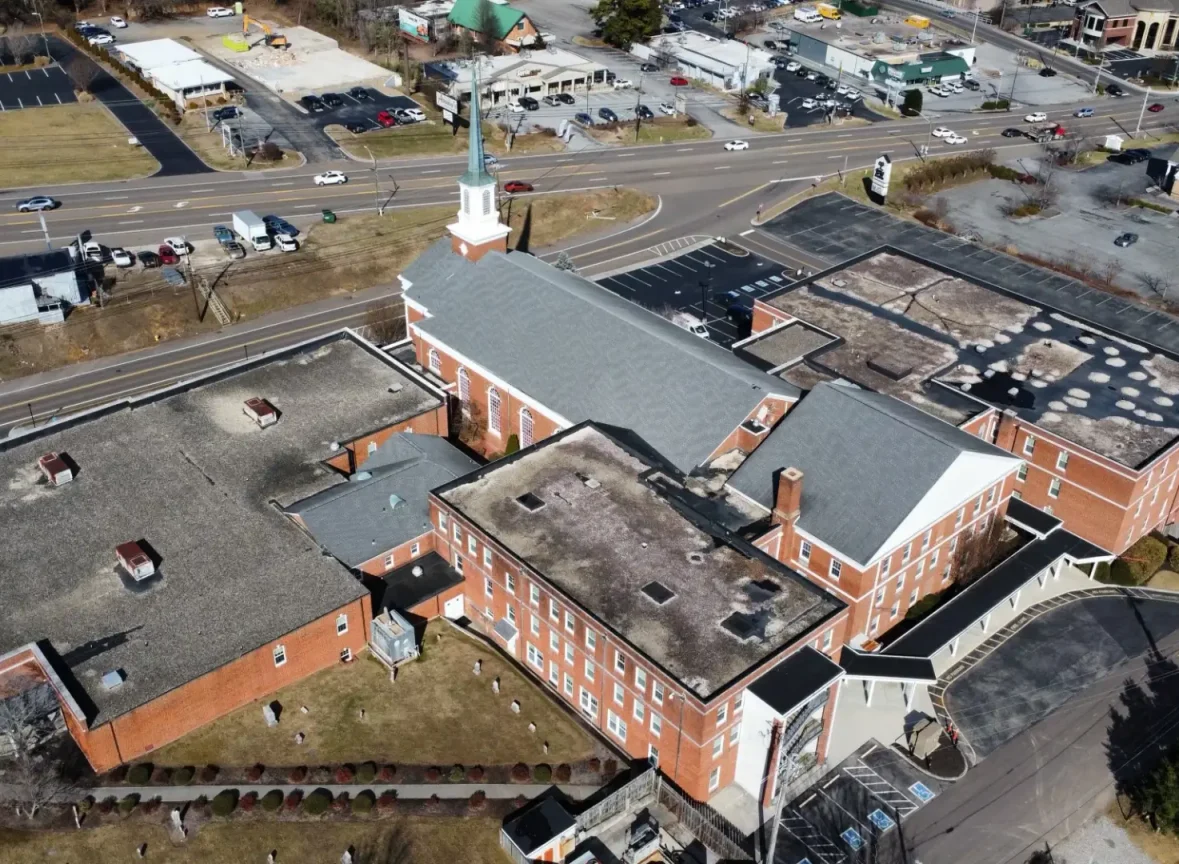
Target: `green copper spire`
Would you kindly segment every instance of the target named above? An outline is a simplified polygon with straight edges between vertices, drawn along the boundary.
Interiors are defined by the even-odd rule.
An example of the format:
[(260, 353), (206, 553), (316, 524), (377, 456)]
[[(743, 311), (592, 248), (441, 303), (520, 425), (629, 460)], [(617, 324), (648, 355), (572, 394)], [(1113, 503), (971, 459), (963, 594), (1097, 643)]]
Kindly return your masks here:
[(472, 68), (468, 156), (468, 169), (460, 178), (460, 183), (469, 186), (495, 185), (495, 180), (486, 170), (481, 130), (479, 96), (478, 61), (472, 59)]

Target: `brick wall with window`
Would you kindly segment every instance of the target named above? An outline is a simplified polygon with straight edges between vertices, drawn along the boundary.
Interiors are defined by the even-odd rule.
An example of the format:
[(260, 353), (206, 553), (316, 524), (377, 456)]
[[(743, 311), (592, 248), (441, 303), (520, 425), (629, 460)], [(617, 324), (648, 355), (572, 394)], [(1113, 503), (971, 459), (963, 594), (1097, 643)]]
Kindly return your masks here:
[(421, 557), (427, 553), (434, 550), (434, 532), (430, 530), (417, 537), (390, 550), (383, 551), (378, 555), (360, 565), (359, 570), (367, 575), (382, 576), (389, 571), (395, 569)]
[(448, 409), (445, 403), (437, 408), (400, 423), (380, 429), (352, 441), (343, 443), (340, 452), (326, 461), (329, 465), (346, 474), (359, 470), (369, 456), (392, 435), (398, 432), (411, 432), (446, 437), (449, 433)]

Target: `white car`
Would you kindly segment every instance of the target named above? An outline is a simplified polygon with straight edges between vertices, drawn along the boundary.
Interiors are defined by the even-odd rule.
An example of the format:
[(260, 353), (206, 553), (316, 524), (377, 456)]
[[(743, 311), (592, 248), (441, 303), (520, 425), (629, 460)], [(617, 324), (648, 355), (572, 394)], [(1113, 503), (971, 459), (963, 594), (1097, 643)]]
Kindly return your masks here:
[(666, 102), (661, 102), (658, 107), (660, 112), (667, 116), (675, 116), (677, 113), (674, 106)]
[(952, 95), (952, 90), (950, 86), (946, 85), (938, 88), (934, 91), (936, 95), (942, 98), (946, 98)]
[(836, 90), (836, 93), (841, 96), (845, 96), (849, 94), (850, 88), (846, 85), (839, 85)]
[(812, 110), (818, 107), (818, 104), (815, 99), (807, 97), (809, 98), (804, 98), (801, 104), (804, 110)]
[(801, 64), (797, 61), (791, 61), (786, 64), (785, 71), (791, 73), (795, 73), (801, 68)]
[(937, 127), (932, 130), (931, 134), (937, 138), (945, 138), (954, 134), (950, 129), (943, 127)]
[(234, 13), (233, 9), (222, 7), (209, 7), (206, 11), (206, 15), (211, 18), (228, 17), (232, 17)]
[(313, 178), (316, 186), (336, 185), (346, 183), (348, 179), (346, 175), (342, 172), (337, 170), (330, 170), (317, 175)]
[(184, 255), (191, 251), (191, 247), (185, 237), (178, 236), (164, 238), (163, 244), (169, 247), (178, 255)]
[(525, 113), (525, 109), (521, 103), (517, 100), (512, 100), (507, 107), (511, 113)]
[(955, 133), (951, 133), (943, 138), (944, 142), (951, 145), (960, 145), (966, 143), (968, 139), (965, 137)]
[(111, 16), (109, 20), (110, 25), (119, 29), (124, 29), (128, 27), (127, 22), (122, 17), (116, 16)]
[(627, 79), (615, 79), (613, 83), (613, 87), (615, 90), (630, 89), (633, 87), (633, 83)]
[(1042, 112), (1034, 112), (1025, 116), (1024, 121), (1030, 123), (1035, 123), (1044, 122), (1048, 119), (1046, 113)]
[(292, 252), (297, 251), (299, 247), (297, 241), (289, 235), (284, 233), (276, 233), (274, 237), (275, 242), (279, 249), (284, 252)]
[(953, 82), (952, 89), (955, 94), (960, 94), (964, 92), (964, 85), (960, 82)]
[(124, 268), (133, 266), (134, 260), (131, 254), (121, 248), (113, 248), (111, 251), (112, 262), (119, 268)]
[(741, 151), (749, 149), (749, 142), (742, 140), (734, 140), (727, 142), (724, 146), (725, 151)]
[(419, 108), (410, 108), (402, 109), (402, 113), (416, 122), (422, 122), (427, 119), (425, 113)]
[(92, 46), (105, 45), (114, 43), (115, 39), (111, 34), (105, 33), (99, 33), (88, 38), (88, 43)]

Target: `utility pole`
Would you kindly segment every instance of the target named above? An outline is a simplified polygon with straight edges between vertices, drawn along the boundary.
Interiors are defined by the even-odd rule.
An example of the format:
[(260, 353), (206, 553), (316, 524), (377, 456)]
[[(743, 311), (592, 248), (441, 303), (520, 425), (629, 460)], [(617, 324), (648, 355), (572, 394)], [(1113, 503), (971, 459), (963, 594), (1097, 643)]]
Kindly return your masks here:
[(980, 10), (976, 9), (974, 13), (974, 23), (972, 28), (971, 41), (972, 45), (976, 44), (975, 41), (980, 14)]
[(1015, 101), (1015, 91), (1019, 73), (1021, 66), (1018, 61), (1017, 61), (1011, 89), (1008, 100), (1009, 104), (1007, 110), (1010, 111), (1010, 103)]
[(374, 185), (375, 204), (378, 215), (383, 216), (383, 207), (375, 157), (370, 148), (365, 144), (364, 149), (368, 152), (371, 162), (371, 168)]
[(1098, 89), (1102, 68), (1101, 62), (1099, 58), (1099, 62), (1096, 71), (1093, 91), (1096, 95)]
[(207, 132), (211, 131), (212, 127), (209, 111), (208, 102), (208, 96), (205, 90), (203, 79), (203, 67), (200, 78), (200, 83), (203, 106)]
[(641, 103), (642, 83), (643, 75), (640, 73), (638, 88), (636, 90), (635, 125), (635, 141), (638, 142), (640, 133), (642, 119), (639, 110)]
[(1143, 101), (1138, 120), (1135, 131), (1136, 136), (1141, 130), (1141, 125), (1147, 106), (1150, 95), (1150, 87), (1148, 86), (1144, 95)]

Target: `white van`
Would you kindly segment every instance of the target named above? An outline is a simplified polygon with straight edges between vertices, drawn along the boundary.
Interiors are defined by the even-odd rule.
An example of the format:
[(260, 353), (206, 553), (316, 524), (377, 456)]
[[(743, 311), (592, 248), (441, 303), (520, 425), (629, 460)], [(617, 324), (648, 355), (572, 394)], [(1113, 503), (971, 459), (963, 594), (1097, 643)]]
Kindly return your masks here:
[(819, 23), (823, 20), (822, 16), (812, 7), (801, 7), (793, 11), (793, 18), (797, 21), (810, 24)]
[(701, 320), (692, 315), (685, 313), (676, 313), (672, 319), (673, 323), (687, 330), (691, 333), (699, 337), (707, 339), (709, 335), (707, 328)]

